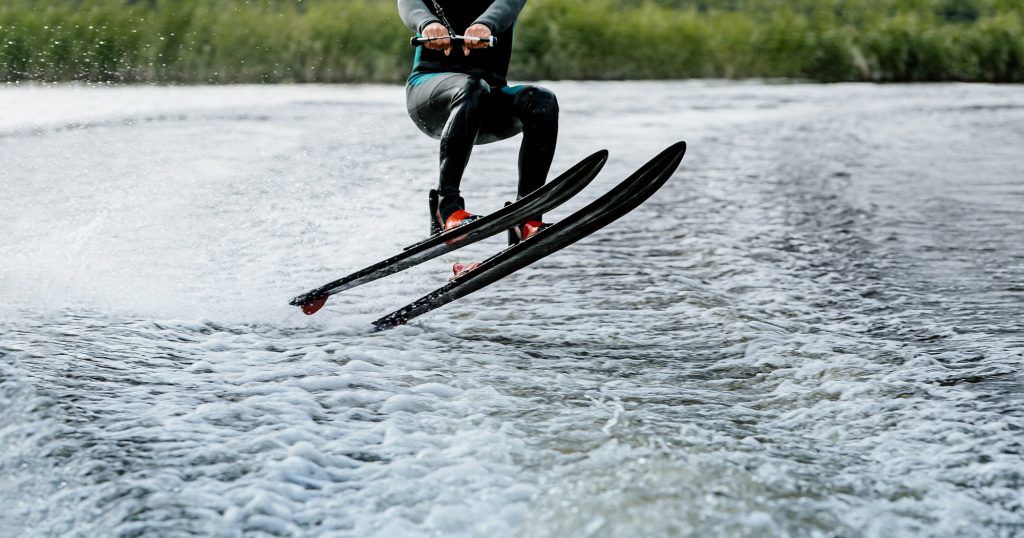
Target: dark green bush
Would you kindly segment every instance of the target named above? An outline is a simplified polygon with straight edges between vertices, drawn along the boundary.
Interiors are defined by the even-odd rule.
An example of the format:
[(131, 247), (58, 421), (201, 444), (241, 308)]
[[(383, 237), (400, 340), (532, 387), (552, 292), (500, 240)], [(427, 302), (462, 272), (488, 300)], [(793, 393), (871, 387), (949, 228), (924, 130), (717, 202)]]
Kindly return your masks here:
[[(829, 81), (918, 81), (963, 80), (1019, 82), (1024, 78), (1024, 0), (530, 0), (518, 26), (512, 76), (518, 79), (650, 79), (704, 77), (790, 77)], [(398, 18), (393, 0), (3, 0), (0, 4), (0, 80), (163, 82), (399, 82), (408, 74), (413, 50), (406, 44), (409, 34)]]

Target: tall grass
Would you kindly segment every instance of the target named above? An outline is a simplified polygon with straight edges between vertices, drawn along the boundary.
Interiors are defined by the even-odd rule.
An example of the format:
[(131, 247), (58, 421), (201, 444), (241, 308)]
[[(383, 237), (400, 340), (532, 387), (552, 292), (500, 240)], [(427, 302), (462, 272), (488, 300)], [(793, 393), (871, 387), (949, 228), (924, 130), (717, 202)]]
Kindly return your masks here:
[(374, 81), (397, 81), (410, 65), (408, 36), (391, 3), (363, 0), (304, 2), (247, 2), (235, 0), (183, 0), (146, 4), (109, 0), (52, 1), (6, 0), (0, 7), (0, 79), (191, 82)]
[[(951, 80), (1013, 82), (1024, 81), (1024, 0), (530, 0), (517, 28), (512, 74), (516, 79), (594, 79), (728, 77), (789, 77), (828, 81), (928, 81)], [(167, 82), (399, 82), (409, 73), (412, 52), (393, 0), (3, 0), (0, 4), (0, 80)]]

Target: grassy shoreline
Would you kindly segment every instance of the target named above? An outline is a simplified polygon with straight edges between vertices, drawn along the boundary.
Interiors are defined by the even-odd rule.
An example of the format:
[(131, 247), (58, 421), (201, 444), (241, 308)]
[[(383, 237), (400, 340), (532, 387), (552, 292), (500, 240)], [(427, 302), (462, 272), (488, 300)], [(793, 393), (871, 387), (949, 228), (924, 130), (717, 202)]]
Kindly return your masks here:
[[(519, 22), (511, 75), (517, 79), (795, 78), (822, 81), (953, 81), (1024, 82), (1024, 2), (999, 0), (801, 0), (782, 2), (767, 0), (663, 0), (659, 2), (614, 2), (610, 0), (530, 0)], [(408, 75), (412, 56), (407, 29), (400, 23), (392, 0), (156, 0), (127, 2), (123, 0), (6, 0), (0, 7), (0, 80), (152, 82), (171, 83), (310, 82), (401, 82)]]

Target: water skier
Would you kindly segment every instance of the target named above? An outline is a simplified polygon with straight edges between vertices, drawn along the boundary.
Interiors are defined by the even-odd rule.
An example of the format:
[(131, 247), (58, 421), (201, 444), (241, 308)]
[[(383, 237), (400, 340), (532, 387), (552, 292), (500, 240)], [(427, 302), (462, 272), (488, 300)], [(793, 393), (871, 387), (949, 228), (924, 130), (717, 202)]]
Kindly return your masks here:
[[(440, 170), (438, 187), (429, 191), (431, 234), (453, 228), (478, 217), (466, 211), (459, 186), (474, 145), (490, 143), (523, 134), (518, 163), (518, 196), (523, 197), (544, 184), (554, 155), (558, 126), (558, 105), (555, 95), (547, 89), (530, 85), (508, 86), (506, 77), (511, 56), (514, 26), (526, 0), (430, 0), (430, 6), (420, 0), (398, 0), (399, 13), (405, 25), (426, 39), (415, 54), (413, 69), (406, 87), (408, 113), (419, 129), (440, 141)], [(528, 237), (543, 227), (542, 215), (531, 215), (512, 231), (510, 243)]]
[[(547, 227), (540, 216), (580, 192), (601, 170), (608, 158), (607, 150), (596, 151), (550, 182), (546, 181), (557, 139), (558, 105), (553, 93), (537, 86), (508, 86), (506, 78), (510, 59), (513, 27), (526, 0), (468, 0), (448, 6), (449, 14), (438, 0), (430, 0), (431, 9), (421, 0), (397, 0), (402, 20), (419, 35), (410, 40), (417, 48), (414, 66), (407, 85), (407, 105), (410, 116), (422, 131), (440, 140), (440, 171), (438, 188), (430, 191), (431, 236), (390, 257), (293, 298), (290, 303), (309, 315), (318, 311), (332, 295), (416, 265), (508, 229), (510, 246), (478, 264), (454, 264), (454, 278), (446, 285), (373, 322), (378, 331), (393, 327), (487, 286), (587, 236), (629, 213), (654, 193), (673, 175), (685, 153), (685, 142), (674, 143), (613, 188), (558, 223)], [(459, 187), (473, 146), (508, 138), (523, 133), (519, 157), (519, 200), (481, 218), (466, 211)]]

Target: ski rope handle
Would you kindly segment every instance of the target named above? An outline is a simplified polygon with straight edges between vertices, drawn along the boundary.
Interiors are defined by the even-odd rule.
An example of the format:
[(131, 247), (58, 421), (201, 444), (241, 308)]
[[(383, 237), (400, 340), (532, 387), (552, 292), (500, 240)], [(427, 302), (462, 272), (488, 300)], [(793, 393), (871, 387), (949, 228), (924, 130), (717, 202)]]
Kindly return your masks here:
[(495, 36), (492, 36), (488, 38), (483, 38), (468, 36), (455, 35), (448, 37), (438, 37), (432, 38), (413, 36), (410, 40), (411, 46), (418, 47), (427, 42), (440, 40), (443, 39), (450, 39), (454, 41), (483, 42), (487, 42), (492, 47), (496, 45), (497, 40)]
[[(448, 39), (455, 41), (473, 41), (477, 42), (486, 41), (490, 47), (495, 46), (497, 41), (495, 35), (488, 38), (481, 38), (465, 36), (456, 34), (452, 26), (446, 17), (443, 9), (436, 0), (431, 0), (437, 14), (441, 22), (446, 28), (449, 34)], [(410, 39), (410, 45), (414, 47), (418, 47), (427, 42), (447, 38), (431, 38), (415, 36)]]

